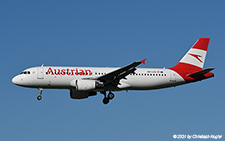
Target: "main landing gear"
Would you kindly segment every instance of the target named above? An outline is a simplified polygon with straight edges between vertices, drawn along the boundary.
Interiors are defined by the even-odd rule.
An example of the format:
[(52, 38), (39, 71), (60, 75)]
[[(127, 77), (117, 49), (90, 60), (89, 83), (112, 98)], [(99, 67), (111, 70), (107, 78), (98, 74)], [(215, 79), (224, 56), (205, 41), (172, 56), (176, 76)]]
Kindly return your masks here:
[(108, 104), (110, 100), (111, 100), (116, 96), (110, 91), (108, 95), (109, 96), (106, 96), (106, 92), (100, 92), (104, 95), (104, 99), (101, 101), (105, 104)]
[(42, 94), (43, 89), (41, 88), (39, 88), (39, 97), (38, 95), (37, 100), (41, 100), (42, 98), (41, 94)]

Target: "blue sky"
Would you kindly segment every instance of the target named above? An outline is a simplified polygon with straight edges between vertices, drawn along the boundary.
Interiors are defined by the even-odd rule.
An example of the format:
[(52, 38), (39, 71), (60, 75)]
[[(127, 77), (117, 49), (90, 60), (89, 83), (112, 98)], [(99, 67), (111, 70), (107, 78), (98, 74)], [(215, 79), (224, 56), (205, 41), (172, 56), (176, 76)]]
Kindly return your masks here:
[[(95, 141), (104, 140), (112, 141), (119, 140), (127, 140), (132, 141), (141, 140), (145, 141), (154, 140), (173, 140), (172, 135), (177, 134), (216, 134), (225, 135), (224, 90), (224, 50), (225, 29), (224, 8), (225, 2), (221, 0), (214, 1), (204, 0), (194, 1), (196, 0), (182, 1), (175, 0), (169, 1), (72, 1), (12, 1), (0, 1), (0, 42), (1, 50), (0, 54), (1, 66), (1, 89), (0, 110), (1, 116), (0, 125), (0, 140), (8, 141), (17, 140), (29, 141), (50, 140), (58, 141), (65, 140)], [(11, 79), (23, 70), (30, 67), (43, 65), (72, 66), (88, 66), (93, 67), (97, 66), (118, 67), (123, 66), (135, 61), (147, 58), (146, 64), (138, 67), (173, 67), (196, 41), (202, 37), (211, 38), (204, 68), (215, 67), (215, 77), (201, 82), (161, 90), (147, 91), (116, 92), (116, 98), (107, 105), (102, 105), (103, 94), (83, 100), (74, 100), (70, 99), (68, 90), (43, 90), (43, 101), (37, 101), (38, 90), (19, 87), (12, 84)]]

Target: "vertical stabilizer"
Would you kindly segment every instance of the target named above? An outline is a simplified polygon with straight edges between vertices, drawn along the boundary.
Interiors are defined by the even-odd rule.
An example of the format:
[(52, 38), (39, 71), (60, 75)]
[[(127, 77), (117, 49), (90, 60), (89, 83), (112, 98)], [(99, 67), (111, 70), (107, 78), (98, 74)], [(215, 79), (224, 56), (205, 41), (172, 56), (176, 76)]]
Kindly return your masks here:
[(204, 64), (207, 52), (209, 41), (211, 39), (207, 38), (200, 38), (185, 55), (180, 61), (177, 65), (171, 68), (170, 69), (174, 71), (180, 75), (185, 81), (186, 82), (191, 82), (198, 81), (204, 79), (209, 78), (214, 76), (213, 73), (207, 72), (206, 73), (207, 69), (203, 71), (202, 72)]
[(192, 47), (185, 55), (180, 61), (177, 65), (170, 69), (176, 70), (185, 69), (187, 70), (198, 71), (199, 71), (203, 69), (204, 64), (207, 52), (209, 41), (211, 39), (207, 38), (200, 38)]

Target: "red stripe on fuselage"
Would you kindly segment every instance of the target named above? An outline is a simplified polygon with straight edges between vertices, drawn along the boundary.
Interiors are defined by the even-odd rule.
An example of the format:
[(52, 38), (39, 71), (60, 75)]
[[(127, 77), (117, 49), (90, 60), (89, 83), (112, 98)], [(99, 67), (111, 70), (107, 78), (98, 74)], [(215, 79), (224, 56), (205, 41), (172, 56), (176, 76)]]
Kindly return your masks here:
[(186, 75), (197, 72), (202, 70), (202, 68), (189, 64), (185, 63), (179, 62), (177, 65), (171, 68), (170, 69), (178, 73), (185, 81), (187, 83), (193, 82), (201, 80), (215, 76), (214, 75), (214, 74), (210, 72), (203, 75), (197, 76), (199, 77), (193, 77), (195, 78)]

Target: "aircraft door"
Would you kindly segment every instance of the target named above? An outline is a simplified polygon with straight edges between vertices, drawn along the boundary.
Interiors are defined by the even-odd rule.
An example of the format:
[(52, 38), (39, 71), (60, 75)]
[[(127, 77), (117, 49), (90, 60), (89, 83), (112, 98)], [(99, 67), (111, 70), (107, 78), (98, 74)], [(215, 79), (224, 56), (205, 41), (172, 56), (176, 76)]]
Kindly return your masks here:
[(37, 79), (44, 79), (44, 70), (43, 66), (39, 67), (37, 69)]
[(176, 82), (176, 73), (174, 71), (170, 71), (170, 82)]

